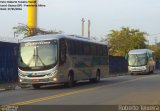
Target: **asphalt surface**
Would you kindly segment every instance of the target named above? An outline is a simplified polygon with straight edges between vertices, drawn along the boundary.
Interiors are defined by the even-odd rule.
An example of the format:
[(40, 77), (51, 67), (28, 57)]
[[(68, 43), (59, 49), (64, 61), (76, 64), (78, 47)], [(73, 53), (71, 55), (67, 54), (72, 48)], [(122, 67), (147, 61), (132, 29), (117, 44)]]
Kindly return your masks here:
[(0, 92), (0, 105), (117, 105), (122, 104), (120, 105), (126, 104), (133, 105), (137, 104), (140, 105), (144, 105), (148, 104), (152, 105), (159, 104), (160, 106), (160, 73), (153, 73), (155, 74), (143, 75), (134, 75), (132, 76), (130, 75), (114, 77), (110, 77), (105, 79), (102, 79), (100, 83), (90, 83), (87, 81), (83, 81), (79, 83), (77, 83), (75, 87), (71, 88), (67, 88), (62, 85), (49, 86), (36, 90), (31, 87), (29, 88), (13, 90), (5, 91)]

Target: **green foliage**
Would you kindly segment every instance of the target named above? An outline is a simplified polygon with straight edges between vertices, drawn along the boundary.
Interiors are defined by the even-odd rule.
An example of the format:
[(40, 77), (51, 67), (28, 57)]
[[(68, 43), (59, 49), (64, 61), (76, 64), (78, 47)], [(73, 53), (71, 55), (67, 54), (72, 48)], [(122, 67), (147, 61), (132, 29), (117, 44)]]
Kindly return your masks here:
[(160, 60), (160, 44), (159, 43), (156, 45), (149, 45), (148, 48), (154, 51), (155, 60)]
[(109, 50), (110, 54), (110, 55), (121, 56), (125, 56), (125, 54), (127, 54), (130, 50), (135, 49), (139, 49), (146, 48), (146, 43), (145, 45), (146, 40), (144, 36), (145, 36), (146, 33), (142, 32), (141, 32), (137, 29), (129, 29), (128, 27), (124, 28), (124, 26), (120, 31), (118, 30), (111, 30), (111, 33), (107, 35), (108, 40), (110, 48)]

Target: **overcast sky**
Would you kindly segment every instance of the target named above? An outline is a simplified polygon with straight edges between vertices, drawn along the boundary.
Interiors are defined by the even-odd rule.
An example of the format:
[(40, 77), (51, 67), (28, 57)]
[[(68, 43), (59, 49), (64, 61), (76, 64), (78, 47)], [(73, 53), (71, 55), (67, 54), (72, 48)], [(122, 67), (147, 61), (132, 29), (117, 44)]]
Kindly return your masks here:
[[(160, 0), (39, 0), (39, 3), (45, 4), (47, 6), (44, 8), (38, 8), (38, 27), (48, 30), (56, 29), (57, 30), (61, 30), (67, 34), (76, 34), (80, 35), (81, 33), (81, 20), (83, 16), (86, 20), (85, 25), (85, 34), (87, 37), (87, 22), (89, 18), (91, 21), (91, 36), (102, 37), (103, 37), (108, 34), (110, 30), (115, 29), (119, 29), (122, 27), (129, 27), (139, 29), (150, 34), (155, 34), (160, 33)], [(27, 8), (23, 8), (23, 11), (0, 11), (0, 36), (8, 37), (12, 37), (13, 39), (13, 31), (12, 27), (17, 26), (19, 22), (20, 23), (27, 24)], [(160, 41), (160, 35), (154, 35), (146, 38), (148, 39), (149, 37), (150, 43), (154, 43), (155, 41), (155, 37), (159, 36), (158, 41)]]

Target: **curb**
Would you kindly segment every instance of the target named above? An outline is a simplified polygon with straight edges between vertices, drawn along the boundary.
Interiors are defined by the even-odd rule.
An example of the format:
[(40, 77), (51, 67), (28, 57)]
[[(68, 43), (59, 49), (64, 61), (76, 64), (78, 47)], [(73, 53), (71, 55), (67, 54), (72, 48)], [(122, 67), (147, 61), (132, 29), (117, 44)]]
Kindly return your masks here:
[(3, 91), (10, 90), (14, 90), (21, 89), (21, 87), (17, 86), (13, 87), (0, 88), (0, 92)]
[(0, 84), (0, 91), (9, 90), (13, 90), (20, 89), (20, 87), (18, 83), (4, 83)]

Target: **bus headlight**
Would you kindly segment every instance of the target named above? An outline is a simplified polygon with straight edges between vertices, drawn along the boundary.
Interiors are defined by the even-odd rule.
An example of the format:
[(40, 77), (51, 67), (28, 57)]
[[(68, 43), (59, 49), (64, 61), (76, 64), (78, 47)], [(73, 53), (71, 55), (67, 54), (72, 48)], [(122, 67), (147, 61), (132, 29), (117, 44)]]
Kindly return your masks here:
[(22, 82), (22, 79), (20, 79), (19, 82)]
[(53, 78), (53, 81), (57, 81), (57, 78)]

